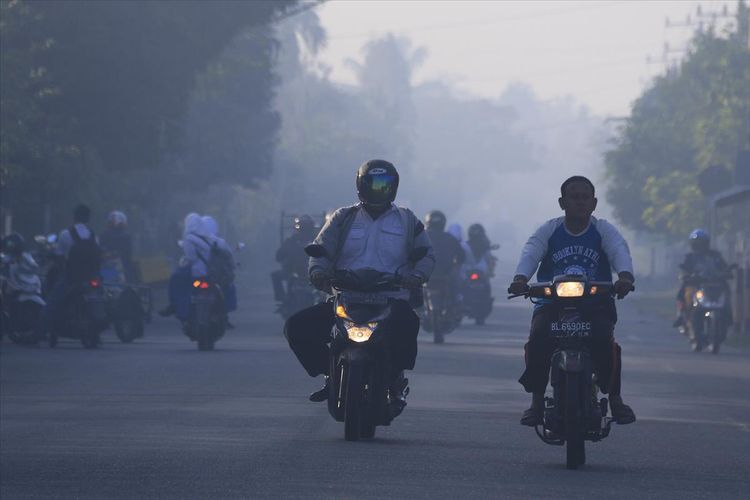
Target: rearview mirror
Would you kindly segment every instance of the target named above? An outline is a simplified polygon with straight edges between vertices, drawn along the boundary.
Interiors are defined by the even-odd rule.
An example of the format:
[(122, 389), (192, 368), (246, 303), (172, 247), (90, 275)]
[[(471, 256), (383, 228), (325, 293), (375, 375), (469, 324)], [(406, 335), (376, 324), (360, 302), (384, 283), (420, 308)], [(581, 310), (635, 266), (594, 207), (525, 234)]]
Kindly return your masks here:
[(419, 247), (413, 249), (410, 253), (408, 258), (409, 262), (414, 263), (418, 262), (428, 255), (429, 251), (429, 247)]
[(314, 258), (330, 258), (328, 253), (324, 246), (319, 244), (312, 243), (305, 246), (304, 250), (307, 255)]
[(236, 249), (237, 251), (241, 251), (245, 249), (246, 245), (244, 242), (238, 242), (236, 245)]

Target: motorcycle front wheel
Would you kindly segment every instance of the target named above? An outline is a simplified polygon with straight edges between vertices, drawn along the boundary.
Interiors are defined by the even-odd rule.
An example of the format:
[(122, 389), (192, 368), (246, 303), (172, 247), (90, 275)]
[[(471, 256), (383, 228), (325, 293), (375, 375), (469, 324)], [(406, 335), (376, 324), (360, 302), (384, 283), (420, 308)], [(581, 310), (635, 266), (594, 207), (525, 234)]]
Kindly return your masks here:
[(573, 373), (567, 373), (565, 387), (565, 428), (566, 450), (566, 467), (569, 469), (576, 469), (581, 465), (585, 463), (585, 445), (581, 419), (580, 416), (580, 378), (579, 374)]
[(344, 411), (345, 441), (357, 441), (360, 437), (362, 428), (364, 404), (363, 383), (363, 366), (355, 364), (347, 366), (346, 374), (345, 407)]

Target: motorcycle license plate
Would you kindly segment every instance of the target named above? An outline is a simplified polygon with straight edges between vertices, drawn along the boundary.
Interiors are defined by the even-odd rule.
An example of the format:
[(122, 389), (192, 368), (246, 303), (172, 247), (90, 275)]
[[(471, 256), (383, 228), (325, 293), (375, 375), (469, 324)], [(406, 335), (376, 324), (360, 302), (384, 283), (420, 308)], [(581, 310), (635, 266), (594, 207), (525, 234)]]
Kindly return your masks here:
[(550, 327), (550, 332), (552, 337), (561, 338), (585, 338), (590, 336), (592, 331), (591, 322), (584, 319), (578, 314), (563, 314), (561, 318), (557, 321), (551, 322)]
[(358, 292), (344, 292), (342, 296), (345, 303), (376, 305), (386, 305), (388, 302), (388, 297), (377, 294), (370, 294)]

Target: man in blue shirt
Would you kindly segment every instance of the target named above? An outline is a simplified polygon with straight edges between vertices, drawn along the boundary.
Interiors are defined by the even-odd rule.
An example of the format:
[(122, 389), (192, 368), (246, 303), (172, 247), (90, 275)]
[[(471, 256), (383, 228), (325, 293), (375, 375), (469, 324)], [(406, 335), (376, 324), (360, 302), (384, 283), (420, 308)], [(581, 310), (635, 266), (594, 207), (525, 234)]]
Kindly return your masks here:
[[(613, 269), (619, 275), (614, 287), (617, 298), (623, 298), (631, 291), (634, 280), (632, 261), (627, 243), (615, 227), (606, 221), (591, 217), (597, 204), (594, 185), (584, 176), (572, 176), (561, 185), (560, 207), (565, 211), (565, 216), (548, 221), (535, 232), (524, 246), (514, 279), (509, 288), (509, 293), (524, 293), (528, 288), (527, 283), (536, 271), (538, 282), (551, 281), (554, 276), (564, 274), (583, 274), (593, 281), (611, 281)], [(600, 389), (609, 396), (612, 414), (618, 424), (627, 424), (635, 421), (635, 416), (631, 408), (623, 403), (620, 393), (621, 377), (621, 348), (614, 340), (613, 332), (617, 317), (613, 298), (591, 300), (590, 311), (593, 335), (591, 341), (592, 355)], [(557, 320), (557, 312), (551, 304), (539, 304), (534, 310), (529, 339), (525, 347), (526, 369), (519, 381), (533, 395), (532, 405), (524, 414), (521, 420), (522, 425), (534, 426), (543, 423), (544, 395), (549, 377), (550, 363), (555, 344), (549, 334), (550, 324)]]

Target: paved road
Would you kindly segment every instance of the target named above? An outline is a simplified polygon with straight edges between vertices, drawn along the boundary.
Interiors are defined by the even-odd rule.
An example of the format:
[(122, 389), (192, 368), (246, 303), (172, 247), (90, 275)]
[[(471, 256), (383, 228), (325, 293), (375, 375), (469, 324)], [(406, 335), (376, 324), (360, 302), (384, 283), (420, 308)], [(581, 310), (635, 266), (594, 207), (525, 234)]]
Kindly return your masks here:
[(438, 347), (422, 336), (417, 370), (410, 375), (412, 390), (406, 412), (389, 428), (380, 428), (374, 442), (344, 442), (342, 424), (333, 421), (322, 404), (307, 403), (306, 395), (319, 384), (306, 376), (288, 349), (269, 300), (257, 294), (234, 319), (237, 328), (210, 353), (200, 353), (183, 337), (174, 321), (155, 319), (145, 339), (130, 345), (118, 344), (110, 332), (102, 349), (88, 352), (72, 341), (62, 341), (57, 349), (20, 347), (3, 342), (0, 353), (0, 496), (5, 500), (17, 498), (361, 498), (748, 498), (750, 481), (750, 353), (727, 349), (718, 356), (689, 353), (686, 341), (652, 318), (639, 316), (636, 304), (624, 302), (618, 331), (625, 355), (624, 394), (639, 416), (635, 425), (614, 428), (609, 440), (588, 446), (588, 466), (578, 471), (565, 470), (563, 449), (542, 444), (532, 430), (517, 424), (528, 400), (516, 380), (522, 368), (522, 347), (530, 313), (528, 304), (501, 301), (485, 327), (465, 326)]

